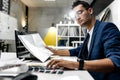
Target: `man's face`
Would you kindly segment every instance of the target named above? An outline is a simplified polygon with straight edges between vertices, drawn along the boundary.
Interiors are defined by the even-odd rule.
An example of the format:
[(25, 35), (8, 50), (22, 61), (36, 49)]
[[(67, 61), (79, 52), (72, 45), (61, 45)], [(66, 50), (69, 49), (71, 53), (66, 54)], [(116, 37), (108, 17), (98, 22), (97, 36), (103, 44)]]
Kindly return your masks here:
[(74, 8), (73, 9), (73, 10), (75, 13), (76, 20), (79, 25), (84, 26), (88, 25), (90, 21), (92, 12), (93, 12), (91, 8), (90, 7), (87, 11), (82, 5), (79, 5)]

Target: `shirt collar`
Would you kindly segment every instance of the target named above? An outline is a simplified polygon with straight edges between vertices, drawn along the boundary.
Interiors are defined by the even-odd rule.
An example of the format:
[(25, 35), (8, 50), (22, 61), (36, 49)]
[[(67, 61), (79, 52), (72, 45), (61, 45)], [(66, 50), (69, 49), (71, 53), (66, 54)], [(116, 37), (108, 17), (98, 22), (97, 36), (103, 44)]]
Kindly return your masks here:
[(87, 30), (87, 32), (91, 35), (92, 35), (94, 27), (94, 25), (90, 31)]

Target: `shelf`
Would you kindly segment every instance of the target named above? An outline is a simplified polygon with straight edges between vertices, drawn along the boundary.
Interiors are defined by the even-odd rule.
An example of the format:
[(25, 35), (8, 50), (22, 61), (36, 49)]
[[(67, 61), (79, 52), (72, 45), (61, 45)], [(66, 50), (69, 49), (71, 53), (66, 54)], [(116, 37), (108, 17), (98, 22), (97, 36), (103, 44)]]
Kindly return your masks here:
[(68, 35), (62, 36), (62, 35), (58, 37), (68, 37)]
[(58, 37), (63, 38), (74, 37), (83, 37), (84, 38), (86, 36), (60, 36)]
[(72, 41), (79, 41), (83, 40), (86, 32), (85, 29), (84, 30), (81, 26), (80, 28), (78, 24), (58, 24), (56, 25), (57, 29), (56, 42), (56, 46), (66, 46), (64, 47), (74, 46), (73, 44), (72, 46)]
[(86, 36), (67, 36), (70, 37), (83, 37), (84, 38)]

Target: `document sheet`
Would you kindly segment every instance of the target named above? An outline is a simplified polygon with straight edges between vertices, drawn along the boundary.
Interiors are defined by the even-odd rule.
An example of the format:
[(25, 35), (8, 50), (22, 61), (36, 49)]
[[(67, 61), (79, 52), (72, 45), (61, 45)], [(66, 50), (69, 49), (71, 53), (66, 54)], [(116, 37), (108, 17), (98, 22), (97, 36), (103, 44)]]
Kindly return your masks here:
[(44, 42), (39, 34), (40, 33), (34, 33), (34, 34), (20, 35), (18, 35), (19, 38), (23, 44), (26, 48), (27, 50), (28, 48), (28, 51), (41, 61), (44, 62), (50, 57), (53, 53), (44, 47), (46, 46)]
[(21, 60), (17, 58), (16, 53), (12, 52), (3, 52), (1, 53), (0, 64), (0, 76), (15, 76), (21, 73), (27, 72), (28, 70), (28, 66)]

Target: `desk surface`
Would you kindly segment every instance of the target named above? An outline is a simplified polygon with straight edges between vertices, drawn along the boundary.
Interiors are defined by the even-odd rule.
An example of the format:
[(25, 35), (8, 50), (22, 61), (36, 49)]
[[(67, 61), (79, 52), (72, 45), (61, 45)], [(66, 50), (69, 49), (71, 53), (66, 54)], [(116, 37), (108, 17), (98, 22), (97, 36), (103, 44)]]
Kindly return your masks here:
[[(75, 70), (65, 70), (63, 74), (56, 74), (46, 73), (36, 72), (32, 72), (32, 74), (34, 74), (38, 76), (38, 79), (36, 80), (94, 80), (91, 76), (87, 71)], [(26, 64), (33, 65), (41, 65), (45, 66), (49, 61), (45, 62), (46, 63), (41, 63), (37, 61), (36, 63), (36, 61), (34, 62), (35, 61), (30, 62), (26, 61)], [(1, 77), (0, 75), (0, 80), (14, 80), (12, 78), (6, 77)], [(73, 57), (73, 58), (72, 57), (68, 58), (70, 57), (61, 57), (62, 59), (66, 58), (65, 59), (74, 61), (75, 60), (77, 59)], [(58, 58), (59, 58), (59, 56), (55, 57)], [(71, 60), (70, 58), (71, 58), (72, 58)]]
[[(70, 70), (72, 71), (64, 71), (64, 73), (62, 74), (55, 74), (43, 73), (37, 72), (33, 72), (33, 74), (38, 76), (38, 79), (36, 80), (94, 80), (87, 71), (76, 71)], [(14, 78), (4, 77), (0, 77), (0, 80), (11, 80)]]
[[(87, 71), (75, 71), (71, 70), (73, 71), (64, 71), (64, 73), (62, 74), (56, 74), (42, 73), (36, 73), (38, 72), (34, 73), (32, 73), (38, 76), (38, 80), (73, 80), (73, 79), (76, 80), (94, 80), (91, 76)], [(70, 79), (70, 78), (71, 78), (72, 79)]]

